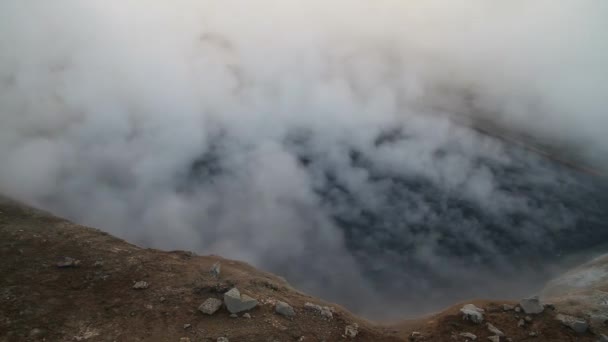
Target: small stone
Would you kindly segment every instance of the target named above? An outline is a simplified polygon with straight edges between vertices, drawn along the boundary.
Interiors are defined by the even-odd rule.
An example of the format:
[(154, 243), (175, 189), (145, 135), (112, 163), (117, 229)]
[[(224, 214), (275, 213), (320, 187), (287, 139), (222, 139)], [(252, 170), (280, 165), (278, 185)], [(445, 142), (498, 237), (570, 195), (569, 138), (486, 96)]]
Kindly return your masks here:
[(490, 323), (486, 323), (488, 324), (486, 325), (489, 331), (495, 335), (500, 336), (504, 336), (504, 333), (500, 330)]
[(503, 311), (510, 311), (514, 310), (514, 306), (512, 305), (507, 304), (503, 304), (502, 307)]
[(520, 327), (520, 328), (525, 326), (525, 322), (524, 319), (520, 319), (518, 322), (518, 327)]
[(471, 341), (476, 341), (477, 337), (477, 336), (473, 334), (468, 332), (463, 332), (465, 333), (461, 333), (460, 336), (465, 338), (466, 340)]
[(240, 291), (236, 288), (234, 288), (224, 294), (224, 301), (229, 312), (233, 313), (237, 313), (250, 310), (254, 308), (258, 305), (258, 301), (255, 299), (245, 294), (241, 295)]
[(57, 262), (56, 266), (59, 268), (65, 268), (76, 267), (80, 265), (80, 260), (75, 259), (70, 257), (64, 257), (63, 259), (58, 262)]
[(323, 307), (319, 305), (318, 305), (308, 302), (304, 305), (305, 309), (313, 311), (318, 314), (324, 318), (328, 320), (330, 320), (333, 318), (333, 314), (331, 308), (324, 306)]
[(415, 331), (410, 334), (409, 339), (411, 341), (416, 341), (420, 338), (422, 337), (422, 333), (418, 332)]
[(218, 279), (220, 275), (221, 271), (221, 263), (219, 262), (217, 262), (213, 264), (210, 270), (210, 274), (216, 279)]
[(222, 301), (220, 299), (214, 298), (209, 298), (198, 307), (198, 310), (205, 314), (209, 315), (213, 315), (214, 314), (220, 309), (222, 305)]
[(229, 339), (225, 337), (220, 337), (215, 341), (218, 342), (229, 342)]
[(467, 304), (460, 309), (460, 311), (463, 315), (463, 319), (466, 320), (471, 321), (474, 323), (479, 324), (483, 322), (484, 318), (483, 314), (484, 310), (475, 306), (475, 305), (471, 304)]
[(242, 317), (247, 319), (251, 319), (253, 317), (248, 313), (244, 313)]
[(143, 281), (139, 281), (135, 283), (132, 288), (137, 290), (141, 290), (146, 289), (150, 286), (149, 285), (147, 282)]
[(527, 316), (523, 319), (525, 319), (525, 321), (529, 323), (532, 322), (532, 318), (531, 316)]
[(275, 306), (275, 312), (286, 317), (290, 317), (290, 318), (295, 316), (295, 312), (293, 308), (287, 303), (278, 300)]
[(586, 332), (588, 328), (588, 324), (585, 320), (575, 317), (567, 315), (561, 314), (556, 315), (556, 319), (566, 326), (578, 333), (584, 333)]
[(351, 325), (347, 325), (345, 328), (345, 336), (349, 338), (354, 338), (357, 336), (358, 332), (358, 325), (359, 324), (355, 323)]
[(488, 340), (492, 342), (500, 342), (501, 338), (500, 336), (490, 336), (489, 338), (488, 336)]
[(42, 329), (37, 328), (33, 328), (35, 329), (30, 330), (29, 335), (29, 337), (34, 338), (39, 338), (44, 336), (45, 334), (46, 336), (46, 331)]
[(193, 326), (190, 324), (184, 324), (183, 329), (186, 330), (191, 328)]
[(543, 312), (544, 311), (544, 307), (540, 302), (538, 296), (528, 298), (520, 300), (520, 305), (523, 310), (526, 314), (539, 314)]

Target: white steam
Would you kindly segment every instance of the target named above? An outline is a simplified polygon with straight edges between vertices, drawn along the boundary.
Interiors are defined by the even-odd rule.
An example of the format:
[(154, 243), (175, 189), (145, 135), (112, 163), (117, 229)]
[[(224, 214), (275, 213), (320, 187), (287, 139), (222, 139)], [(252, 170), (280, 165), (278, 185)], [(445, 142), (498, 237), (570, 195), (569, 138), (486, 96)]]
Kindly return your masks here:
[[(481, 255), (492, 255), (492, 267), (515, 268), (482, 225), (464, 218), (454, 220), (448, 231), (421, 232), (413, 228), (446, 221), (448, 210), (415, 191), (400, 192), (399, 202), (387, 195), (401, 183), (394, 179), (412, 178), (481, 207), (492, 218), (531, 212), (538, 216), (533, 226), (514, 226), (509, 234), (526, 242), (573, 227), (575, 219), (558, 205), (539, 204), (503, 188), (507, 182), (568, 186), (572, 180), (550, 169), (543, 161), (451, 122), (448, 116), (487, 121), (570, 151), (599, 168), (608, 165), (608, 38), (608, 2), (601, 0), (532, 0), (524, 1), (440, 0), (293, 0), (59, 1), (3, 0), (0, 4), (0, 191), (150, 247), (187, 249), (241, 259), (285, 275), (293, 284), (374, 316), (381, 304), (394, 299), (383, 294), (366, 273), (387, 269), (399, 276), (386, 292), (437, 288), (430, 279), (408, 279), (408, 260), (455, 281), (475, 283), (484, 277), (463, 261), (444, 255), (441, 243), (451, 233)], [(356, 217), (363, 211), (386, 212), (401, 214), (382, 222), (383, 231), (350, 238), (333, 218)], [(463, 295), (505, 294), (504, 286), (486, 281), (457, 294), (436, 294), (435, 306), (403, 308), (389, 315), (428, 309)], [(408, 255), (384, 253), (381, 266), (352, 251), (383, 250), (381, 241), (391, 240), (391, 234), (407, 240)], [(504, 168), (522, 164), (530, 170), (513, 181), (479, 160)], [(383, 145), (378, 139), (394, 129), (402, 138)], [(363, 154), (367, 167), (353, 165), (353, 152)]]

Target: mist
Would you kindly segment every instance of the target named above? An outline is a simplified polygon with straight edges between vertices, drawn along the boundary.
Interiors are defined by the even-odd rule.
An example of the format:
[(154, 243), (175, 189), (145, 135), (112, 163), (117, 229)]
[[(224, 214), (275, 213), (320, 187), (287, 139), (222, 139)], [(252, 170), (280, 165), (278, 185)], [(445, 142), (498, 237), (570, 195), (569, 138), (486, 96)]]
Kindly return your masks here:
[(0, 4), (0, 192), (147, 247), (188, 250), (242, 260), (285, 277), (293, 285), (374, 319), (395, 318), (436, 309), (465, 298), (490, 296), (513, 297), (532, 292), (567, 265), (568, 256), (584, 254), (608, 242), (606, 180), (573, 170), (542, 155), (476, 130), (479, 121), (518, 134), (593, 168), (608, 171), (608, 38), (608, 3), (602, 0), (454, 1), (291, 0), (151, 1), (3, 0)]

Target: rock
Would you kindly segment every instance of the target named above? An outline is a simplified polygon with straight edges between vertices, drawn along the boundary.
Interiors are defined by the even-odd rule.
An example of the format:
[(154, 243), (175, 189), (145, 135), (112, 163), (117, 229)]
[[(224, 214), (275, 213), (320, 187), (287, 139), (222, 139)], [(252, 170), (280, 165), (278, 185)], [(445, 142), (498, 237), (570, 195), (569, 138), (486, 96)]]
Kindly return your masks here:
[(225, 337), (220, 337), (215, 341), (218, 342), (229, 342), (229, 339)]
[(566, 326), (578, 333), (584, 333), (587, 331), (588, 327), (588, 323), (584, 320), (576, 317), (563, 314), (557, 314), (556, 319)]
[(281, 301), (277, 301), (275, 308), (276, 313), (277, 313), (286, 317), (293, 317), (295, 316), (295, 312), (293, 308), (287, 303)]
[(219, 278), (221, 271), (221, 263), (219, 262), (217, 262), (213, 264), (209, 272), (215, 279), (219, 279)]
[(539, 314), (543, 312), (544, 311), (544, 307), (540, 302), (539, 298), (536, 296), (520, 300), (520, 305), (523, 310), (526, 314)]
[(488, 340), (492, 342), (499, 342), (501, 341), (501, 337), (499, 336), (491, 336), (487, 338), (489, 339)]
[(466, 340), (471, 341), (476, 341), (477, 337), (477, 336), (471, 333), (467, 332), (463, 333), (460, 333), (459, 336), (464, 337)]
[(314, 304), (308, 302), (303, 306), (308, 310), (313, 311), (318, 314), (324, 318), (328, 320), (330, 320), (333, 318), (333, 314), (330, 308), (326, 306), (322, 306)]
[(520, 319), (518, 322), (518, 327), (523, 327), (525, 326), (525, 322), (524, 319)]
[(495, 335), (500, 336), (504, 336), (504, 333), (500, 330), (490, 323), (486, 323), (488, 324), (486, 325), (489, 331)]
[(29, 335), (30, 338), (40, 338), (46, 335), (46, 331), (42, 329), (37, 328), (33, 328), (35, 329), (30, 330)]
[(471, 321), (474, 323), (479, 324), (483, 322), (484, 318), (483, 314), (484, 310), (475, 306), (475, 305), (471, 304), (467, 304), (460, 309), (460, 311), (463, 315), (463, 319), (466, 320)]
[(358, 332), (358, 325), (359, 324), (355, 323), (351, 325), (347, 325), (345, 328), (345, 336), (349, 338), (354, 338), (357, 336)]
[(507, 304), (503, 304), (502, 307), (503, 311), (510, 311), (514, 310), (514, 306), (512, 305)]
[(247, 319), (251, 319), (253, 317), (248, 313), (244, 313), (242, 317)]
[(149, 285), (147, 282), (143, 281), (139, 281), (135, 283), (132, 288), (137, 290), (141, 290), (146, 289), (150, 286)]
[(209, 298), (198, 307), (198, 310), (205, 314), (209, 315), (213, 315), (215, 313), (220, 309), (222, 305), (222, 301), (220, 299), (214, 298)]
[(65, 268), (76, 267), (80, 265), (80, 260), (75, 259), (70, 257), (64, 257), (63, 259), (58, 262), (57, 262), (56, 266), (59, 268)]
[(184, 324), (183, 329), (186, 330), (191, 328), (193, 326), (190, 324)]
[(525, 321), (529, 323), (532, 322), (532, 317), (530, 316), (526, 316), (524, 319)]
[(242, 295), (237, 288), (234, 288), (224, 294), (224, 301), (229, 312), (233, 313), (237, 313), (250, 310), (254, 308), (258, 305), (258, 301), (251, 297), (246, 295)]

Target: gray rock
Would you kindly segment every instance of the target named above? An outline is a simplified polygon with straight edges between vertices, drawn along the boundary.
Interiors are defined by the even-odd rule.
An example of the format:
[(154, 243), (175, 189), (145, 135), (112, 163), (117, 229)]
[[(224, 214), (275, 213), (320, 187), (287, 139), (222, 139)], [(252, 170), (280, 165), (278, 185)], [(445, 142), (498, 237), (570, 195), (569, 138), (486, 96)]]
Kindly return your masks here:
[(358, 325), (359, 324), (355, 323), (351, 325), (347, 325), (345, 328), (345, 336), (349, 338), (354, 338), (357, 336), (358, 332)]
[(483, 314), (484, 310), (475, 306), (475, 305), (471, 304), (467, 304), (460, 309), (460, 311), (463, 315), (463, 319), (466, 320), (470, 321), (474, 323), (479, 324), (483, 322), (484, 318)]
[(288, 317), (293, 317), (295, 316), (295, 312), (293, 308), (287, 303), (281, 301), (277, 301), (275, 308), (276, 313)]
[(477, 340), (477, 336), (471, 333), (467, 332), (463, 333), (461, 333), (458, 335), (470, 341), (475, 341)]
[(588, 323), (584, 320), (576, 317), (563, 314), (557, 314), (556, 319), (566, 326), (578, 333), (585, 333), (588, 329)]
[(221, 263), (219, 262), (217, 262), (213, 264), (210, 270), (210, 274), (216, 279), (218, 279), (220, 275), (221, 271)]
[(222, 301), (220, 299), (214, 298), (209, 298), (198, 307), (198, 310), (205, 314), (209, 315), (213, 315), (214, 314), (220, 309), (222, 305)]
[(305, 308), (306, 309), (314, 312), (319, 315), (328, 320), (331, 320), (333, 317), (332, 309), (326, 306), (322, 306), (307, 302), (304, 306)]
[(526, 314), (539, 314), (543, 312), (544, 311), (544, 307), (540, 302), (538, 296), (528, 298), (520, 300), (520, 305), (523, 310)]
[(75, 259), (70, 257), (64, 257), (63, 259), (58, 262), (57, 262), (56, 266), (59, 268), (65, 268), (76, 267), (80, 265), (80, 260)]
[(250, 310), (254, 308), (258, 305), (258, 301), (250, 296), (243, 294), (242, 296), (237, 288), (234, 288), (224, 294), (224, 301), (226, 305), (229, 312), (233, 313), (237, 313)]
[(37, 328), (33, 328), (35, 329), (30, 330), (29, 335), (30, 338), (38, 338), (42, 337), (46, 335), (46, 331), (42, 329)]
[(146, 289), (150, 286), (149, 285), (147, 282), (143, 281), (139, 281), (135, 283), (132, 288), (137, 290), (141, 290)]
[(500, 336), (504, 336), (504, 333), (500, 330), (490, 323), (486, 323), (488, 324), (486, 325), (489, 331), (495, 335)]
[(503, 311), (510, 311), (514, 310), (515, 307), (512, 305), (507, 304), (503, 304), (502, 307)]

